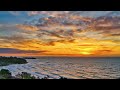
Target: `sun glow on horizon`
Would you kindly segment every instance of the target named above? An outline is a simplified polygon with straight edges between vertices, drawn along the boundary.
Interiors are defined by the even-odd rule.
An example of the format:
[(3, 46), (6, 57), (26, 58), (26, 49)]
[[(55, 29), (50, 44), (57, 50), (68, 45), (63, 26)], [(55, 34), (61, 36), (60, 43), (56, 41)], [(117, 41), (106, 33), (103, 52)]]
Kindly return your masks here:
[[(92, 12), (66, 11), (68, 12), (63, 11), (57, 12), (59, 11), (42, 11), (30, 12), (30, 11), (25, 13), (26, 17), (22, 12), (18, 14), (16, 14), (11, 17), (10, 16), (11, 13), (4, 12), (0, 12), (0, 55), (4, 55), (6, 56), (10, 55), (23, 56), (50, 56), (48, 55), (55, 56), (79, 56), (83, 57), (92, 56), (120, 56), (120, 24), (119, 26), (120, 21), (119, 12), (117, 16), (112, 17), (111, 12), (106, 12), (101, 12), (100, 16), (99, 16), (97, 11), (90, 13)], [(108, 17), (108, 13), (110, 13), (111, 16)], [(7, 16), (2, 17), (3, 14)], [(112, 12), (115, 13), (117, 12)], [(8, 18), (7, 20), (5, 19)]]

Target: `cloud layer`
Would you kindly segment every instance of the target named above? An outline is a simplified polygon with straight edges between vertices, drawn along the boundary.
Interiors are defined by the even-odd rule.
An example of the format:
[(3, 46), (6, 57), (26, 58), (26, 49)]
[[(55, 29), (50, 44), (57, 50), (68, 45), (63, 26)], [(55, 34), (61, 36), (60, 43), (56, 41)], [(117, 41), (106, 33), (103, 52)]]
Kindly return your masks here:
[(31, 11), (25, 12), (11, 11), (7, 13), (9, 13), (14, 16), (19, 18), (19, 16), (24, 18), (24, 19), (23, 23), (7, 24), (0, 24), (0, 53), (14, 53), (12, 54), (19, 53), (23, 53), (41, 55), (72, 55), (98, 55), (99, 52), (101, 52), (100, 55), (120, 55), (119, 48), (120, 50), (120, 12), (118, 11)]
[(33, 54), (42, 53), (46, 51), (41, 51), (29, 50), (22, 50), (11, 48), (0, 48), (0, 53), (5, 54), (5, 53), (10, 54), (10, 53), (17, 54), (22, 54), (20, 53), (25, 54)]

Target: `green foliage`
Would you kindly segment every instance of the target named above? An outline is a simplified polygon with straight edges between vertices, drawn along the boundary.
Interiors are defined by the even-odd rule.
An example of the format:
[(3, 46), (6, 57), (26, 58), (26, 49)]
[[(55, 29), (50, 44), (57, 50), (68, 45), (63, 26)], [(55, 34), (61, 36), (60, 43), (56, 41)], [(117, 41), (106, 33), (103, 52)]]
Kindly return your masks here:
[(30, 76), (32, 75), (26, 72), (22, 72), (21, 74), (17, 74), (14, 78), (12, 75), (10, 71), (6, 69), (2, 69), (0, 72), (0, 79), (39, 79), (33, 76)]
[(22, 58), (12, 57), (0, 57), (0, 66), (4, 66), (12, 64), (24, 64), (28, 62), (26, 60)]
[(12, 77), (10, 71), (6, 69), (2, 69), (0, 72), (0, 77), (1, 75), (2, 79), (10, 79)]
[[(0, 79), (40, 79), (39, 77), (35, 78), (37, 77), (30, 75), (32, 74), (25, 72), (20, 73), (22, 74), (17, 74), (14, 78), (11, 74), (10, 71), (6, 69), (2, 69), (0, 72)], [(40, 78), (43, 79), (49, 79), (49, 76), (48, 75), (43, 78)], [(68, 78), (62, 77), (58, 78), (61, 79), (66, 79)]]
[(21, 79), (36, 79), (34, 76), (30, 76), (32, 75), (26, 72), (22, 72), (21, 74), (16, 75), (16, 78)]

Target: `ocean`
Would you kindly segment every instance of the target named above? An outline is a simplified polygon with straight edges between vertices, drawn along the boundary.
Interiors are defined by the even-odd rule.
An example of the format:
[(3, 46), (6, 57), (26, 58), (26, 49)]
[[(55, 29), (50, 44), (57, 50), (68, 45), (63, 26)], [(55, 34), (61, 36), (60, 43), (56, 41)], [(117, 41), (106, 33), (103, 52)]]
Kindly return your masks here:
[(27, 64), (15, 65), (4, 66), (0, 67), (0, 69), (4, 68), (5, 69), (9, 69), (12, 73), (14, 75), (21, 72), (26, 72), (30, 73), (35, 76), (38, 77), (42, 78), (47, 75), (52, 79), (56, 79), (60, 77), (60, 76), (72, 79), (115, 79), (120, 78), (120, 57), (105, 57), (107, 58), (100, 57), (102, 58), (94, 57), (87, 57), (83, 58), (79, 57), (40, 57), (36, 59), (27, 59), (28, 63)]

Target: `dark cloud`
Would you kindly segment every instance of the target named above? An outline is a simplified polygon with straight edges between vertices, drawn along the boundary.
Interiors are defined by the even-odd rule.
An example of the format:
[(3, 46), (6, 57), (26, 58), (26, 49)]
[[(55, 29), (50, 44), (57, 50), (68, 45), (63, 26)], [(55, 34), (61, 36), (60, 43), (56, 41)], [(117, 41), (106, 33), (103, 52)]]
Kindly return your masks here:
[(120, 16), (120, 11), (28, 11), (28, 15), (40, 15), (38, 14), (51, 15), (57, 16), (64, 15), (68, 15), (66, 16), (70, 15), (73, 16), (74, 15), (88, 17), (94, 17), (107, 16)]
[[(54, 12), (54, 14), (52, 11), (52, 15), (55, 15), (53, 16), (49, 15), (48, 17), (44, 17), (42, 18), (40, 17), (34, 18), (25, 22), (26, 25), (39, 26), (37, 27), (45, 26), (56, 25), (54, 24), (59, 25), (67, 25), (65, 26), (69, 25), (67, 26), (72, 25), (84, 25), (82, 26), (90, 24), (91, 20), (91, 18), (78, 16), (72, 15), (67, 13), (67, 15), (63, 10), (61, 13), (57, 12), (58, 13)], [(50, 12), (45, 12), (48, 13)]]
[(110, 36), (120, 36), (120, 33), (116, 34), (110, 34)]
[(74, 43), (75, 39), (67, 39), (55, 40), (48, 39), (48, 41), (43, 43), (42, 44), (42, 45), (47, 46), (55, 46), (57, 42), (58, 43), (65, 43), (63, 44), (68, 43)]
[(12, 46), (20, 44), (19, 45), (20, 47), (21, 43), (26, 41), (30, 39), (25, 36), (19, 35), (12, 35), (10, 36), (0, 36), (0, 42), (8, 44), (11, 44)]
[(43, 35), (54, 36), (59, 38), (63, 38), (60, 34), (59, 32), (46, 30), (39, 30), (39, 33), (37, 35), (38, 37), (42, 37)]
[(62, 39), (65, 38), (69, 37), (70, 38), (74, 37), (74, 34), (81, 31), (81, 29), (75, 29), (77, 30), (69, 29), (65, 30), (59, 29), (55, 30), (39, 30), (39, 31), (37, 35), (38, 37), (42, 37), (44, 35), (52, 36), (57, 37)]
[(120, 17), (116, 17), (108, 16), (110, 17), (105, 16), (97, 18), (92, 21), (94, 23), (91, 23), (95, 25), (93, 26), (97, 29), (95, 30), (107, 30), (116, 29), (120, 29)]
[(42, 44), (45, 46), (55, 46), (55, 41), (49, 41), (49, 42)]
[[(56, 31), (48, 30), (39, 30), (39, 34), (38, 32), (37, 37), (41, 40), (42, 38), (43, 44), (43, 45), (47, 44), (45, 45), (50, 45), (54, 46), (56, 42), (64, 43), (73, 42), (74, 42), (75, 38), (74, 40), (74, 33), (77, 31), (71, 30), (54, 30)], [(44, 38), (45, 35), (50, 37), (47, 38)], [(54, 39), (54, 37), (55, 37), (55, 38)], [(45, 43), (44, 44), (44, 42), (45, 42)]]
[(26, 40), (27, 38), (21, 35), (14, 35), (10, 36), (0, 36), (0, 39), (13, 41), (17, 41)]
[(95, 26), (95, 29), (98, 30), (109, 30), (120, 29), (120, 26)]
[(99, 54), (97, 55), (104, 54), (102, 55), (106, 54), (114, 52), (114, 51), (109, 49), (106, 49), (102, 50), (98, 50), (93, 52), (93, 54)]
[(42, 51), (30, 50), (22, 50), (11, 48), (0, 48), (0, 53), (4, 54), (3, 53), (7, 54), (5, 53), (10, 54), (24, 54), (35, 53), (33, 54), (38, 53), (43, 53), (47, 51)]

